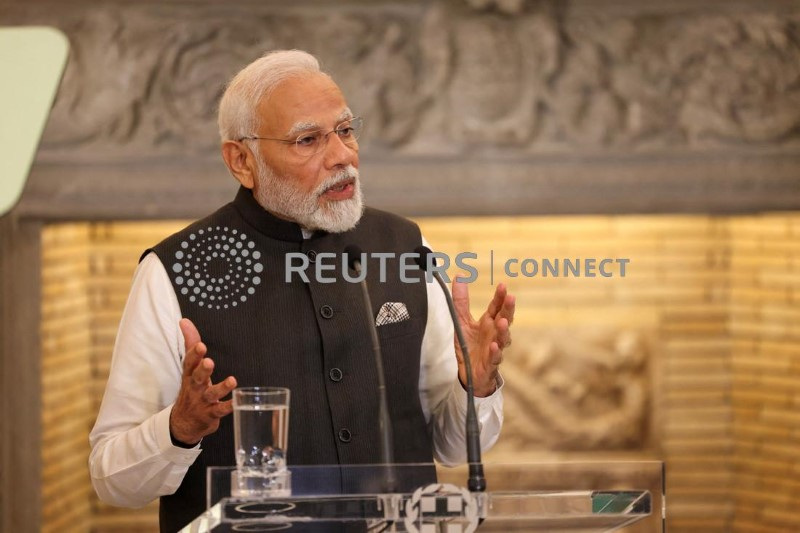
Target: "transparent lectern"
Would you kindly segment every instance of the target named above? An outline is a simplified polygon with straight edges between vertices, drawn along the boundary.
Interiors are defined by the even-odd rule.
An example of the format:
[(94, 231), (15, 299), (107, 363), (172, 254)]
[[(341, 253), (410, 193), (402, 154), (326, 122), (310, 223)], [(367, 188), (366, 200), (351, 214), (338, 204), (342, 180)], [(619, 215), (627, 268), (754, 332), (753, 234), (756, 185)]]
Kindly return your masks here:
[[(438, 467), (432, 483), (416, 486), (404, 486), (403, 479), (418, 481), (433, 472), (432, 464), (291, 466), (291, 494), (251, 499), (231, 498), (231, 474), (236, 467), (211, 467), (207, 473), (207, 510), (182, 531), (189, 532), (279, 531), (300, 532), (459, 532), (594, 532), (623, 531), (627, 533), (665, 532), (664, 463), (657, 461), (621, 462), (567, 462), (524, 464), (485, 464), (488, 489), (483, 494), (466, 491), (467, 467), (453, 469)], [(383, 490), (389, 469), (392, 479), (401, 480), (392, 491)]]

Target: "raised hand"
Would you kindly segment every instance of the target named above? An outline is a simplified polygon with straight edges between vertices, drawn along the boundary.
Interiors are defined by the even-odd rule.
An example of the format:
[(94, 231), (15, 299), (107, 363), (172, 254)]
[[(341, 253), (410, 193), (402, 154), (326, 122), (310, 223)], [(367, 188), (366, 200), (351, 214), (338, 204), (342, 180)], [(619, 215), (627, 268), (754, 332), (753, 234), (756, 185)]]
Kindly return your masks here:
[[(506, 286), (502, 283), (497, 286), (495, 293), (485, 312), (476, 320), (472, 317), (469, 306), (469, 296), (467, 284), (458, 282), (456, 277), (452, 285), (452, 294), (454, 304), (470, 355), (473, 377), (474, 392), (476, 397), (484, 397), (493, 393), (496, 388), (496, 380), (499, 366), (503, 358), (503, 349), (511, 344), (510, 327), (515, 313), (515, 297), (507, 293)], [(461, 350), (456, 338), (455, 346), (459, 370), (459, 378), (463, 386), (466, 384), (466, 371)]]
[(191, 445), (198, 443), (203, 437), (212, 433), (218, 429), (220, 418), (232, 413), (232, 400), (220, 401), (237, 386), (236, 378), (230, 376), (215, 385), (210, 379), (214, 368), (213, 360), (206, 357), (207, 347), (201, 340), (198, 330), (189, 319), (184, 318), (180, 322), (180, 328), (184, 337), (185, 353), (181, 386), (170, 415), (170, 430), (173, 438), (184, 444)]

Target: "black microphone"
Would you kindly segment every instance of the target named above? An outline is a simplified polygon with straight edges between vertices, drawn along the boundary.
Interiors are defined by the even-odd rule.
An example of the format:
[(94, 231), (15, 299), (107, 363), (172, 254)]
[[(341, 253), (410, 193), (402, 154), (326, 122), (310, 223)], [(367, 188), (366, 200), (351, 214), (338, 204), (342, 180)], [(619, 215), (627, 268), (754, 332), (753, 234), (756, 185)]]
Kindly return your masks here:
[[(480, 434), (474, 402), (474, 393), (471, 363), (468, 350), (452, 299), (447, 287), (439, 272), (433, 268), (431, 272), (444, 292), (459, 344), (463, 355), (466, 372), (466, 384), (467, 404), (466, 427), (467, 460), (469, 465), (469, 472), (468, 487), (471, 492), (483, 492), (486, 488), (486, 481), (481, 460)], [(424, 246), (420, 246), (415, 249), (417, 256), (415, 260), (420, 268), (427, 272), (435, 260), (430, 249)]]
[[(395, 492), (397, 485), (396, 475), (394, 469), (394, 458), (392, 430), (387, 401), (384, 370), (381, 350), (374, 319), (372, 315), (372, 307), (365, 276), (360, 282), (365, 313), (365, 317), (369, 326), (378, 381), (379, 409), (379, 425), (381, 460), (384, 466), (384, 474), (385, 492)], [(360, 276), (362, 270), (361, 261), (363, 254), (362, 250), (357, 245), (347, 245), (344, 251), (349, 267)]]

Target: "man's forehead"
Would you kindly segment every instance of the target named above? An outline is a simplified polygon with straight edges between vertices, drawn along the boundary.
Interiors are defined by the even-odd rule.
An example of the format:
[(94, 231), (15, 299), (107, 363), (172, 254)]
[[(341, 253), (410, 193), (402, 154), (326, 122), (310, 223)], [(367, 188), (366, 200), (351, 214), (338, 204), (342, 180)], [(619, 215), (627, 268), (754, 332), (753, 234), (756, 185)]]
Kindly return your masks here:
[(259, 103), (259, 113), (266, 123), (274, 126), (269, 130), (286, 132), (299, 129), (312, 129), (322, 127), (329, 127), (331, 121), (341, 121), (352, 116), (342, 93), (338, 86), (328, 76), (312, 73), (287, 79), (276, 87), (272, 93)]

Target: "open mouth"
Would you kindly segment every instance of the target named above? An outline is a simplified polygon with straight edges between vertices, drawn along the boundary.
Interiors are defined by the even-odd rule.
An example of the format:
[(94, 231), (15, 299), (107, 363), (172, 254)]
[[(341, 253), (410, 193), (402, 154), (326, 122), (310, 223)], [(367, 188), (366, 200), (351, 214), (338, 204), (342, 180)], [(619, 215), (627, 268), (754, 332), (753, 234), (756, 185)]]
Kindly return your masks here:
[(353, 185), (354, 181), (351, 177), (338, 183), (328, 188), (325, 192), (329, 192), (338, 193), (344, 192), (348, 187)]
[(345, 199), (351, 197), (354, 191), (354, 185), (355, 181), (354, 178), (348, 178), (337, 183), (326, 189), (323, 194), (329, 198), (340, 199)]

